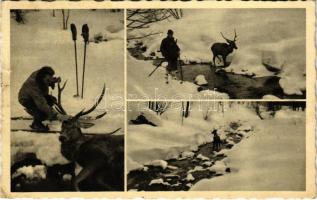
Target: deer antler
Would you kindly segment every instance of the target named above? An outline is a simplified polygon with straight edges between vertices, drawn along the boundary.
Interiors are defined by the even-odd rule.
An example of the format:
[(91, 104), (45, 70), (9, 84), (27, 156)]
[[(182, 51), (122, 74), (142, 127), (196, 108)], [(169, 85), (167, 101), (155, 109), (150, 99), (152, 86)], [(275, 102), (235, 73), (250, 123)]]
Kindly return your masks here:
[[(74, 118), (78, 118), (80, 117), (88, 114), (95, 110), (96, 108), (99, 104), (103, 98), (103, 97), (105, 93), (105, 84), (104, 84), (101, 94), (96, 102), (91, 108), (86, 111), (84, 109), (75, 115)], [(104, 116), (107, 112), (105, 112), (101, 114), (96, 117), (96, 119), (98, 119)]]
[(222, 36), (226, 41), (231, 41), (225, 37), (222, 32), (220, 32)]
[(61, 101), (61, 95), (66, 85), (67, 81), (67, 79), (64, 84), (63, 84), (61, 88), (60, 83), (58, 83), (58, 98), (56, 103), (54, 104), (56, 105), (55, 108), (60, 114), (65, 114), (63, 115), (67, 114), (65, 110), (62, 106)]
[(236, 41), (236, 39), (238, 36), (236, 33), (236, 29), (234, 29), (235, 36), (234, 37), (234, 41)]

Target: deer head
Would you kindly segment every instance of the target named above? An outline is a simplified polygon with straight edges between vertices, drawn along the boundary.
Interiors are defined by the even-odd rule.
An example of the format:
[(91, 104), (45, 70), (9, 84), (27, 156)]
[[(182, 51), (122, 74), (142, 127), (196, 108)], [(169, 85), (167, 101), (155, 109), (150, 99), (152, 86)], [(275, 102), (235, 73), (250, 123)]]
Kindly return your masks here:
[[(101, 118), (106, 115), (107, 111), (93, 118), (84, 118), (84, 116), (94, 111), (99, 104), (102, 100), (105, 93), (105, 85), (104, 85), (101, 93), (98, 99), (94, 105), (89, 109), (85, 111), (86, 110), (82, 110), (75, 115), (73, 116), (69, 119), (62, 122), (61, 132), (59, 138), (61, 142), (73, 141), (77, 139), (82, 136), (81, 128), (88, 128), (94, 125), (95, 124), (91, 121)], [(57, 102), (55, 105), (55, 110), (61, 114), (65, 115), (67, 114), (65, 110), (62, 105), (61, 96), (62, 92), (66, 85), (66, 81), (61, 87), (59, 82), (58, 85), (58, 95)]]
[(223, 35), (222, 32), (220, 32), (222, 36), (226, 41), (229, 45), (231, 47), (235, 49), (238, 49), (238, 46), (237, 48), (235, 41), (236, 43), (237, 36), (235, 28), (234, 30), (234, 34), (235, 32), (234, 39), (232, 40), (230, 40)]

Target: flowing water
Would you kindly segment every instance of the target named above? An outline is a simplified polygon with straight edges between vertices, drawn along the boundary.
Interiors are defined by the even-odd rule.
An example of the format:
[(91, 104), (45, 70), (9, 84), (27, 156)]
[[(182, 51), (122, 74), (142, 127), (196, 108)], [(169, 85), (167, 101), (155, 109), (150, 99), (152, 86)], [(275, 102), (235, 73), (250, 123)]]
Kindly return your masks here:
[[(216, 89), (218, 91), (227, 93), (232, 99), (261, 99), (265, 95), (272, 95), (276, 96), (280, 98), (301, 99), (305, 98), (305, 95), (288, 95), (284, 94), (283, 89), (280, 87), (279, 82), (280, 78), (276, 76), (257, 77), (253, 77), (226, 72), (223, 70), (216, 70), (216, 68), (206, 64), (193, 64), (189, 65), (182, 65), (183, 77), (184, 81), (194, 82), (195, 77), (199, 75), (204, 75), (206, 80), (208, 84), (199, 88), (201, 90), (207, 89), (212, 90)], [(179, 74), (177, 78), (180, 78)]]

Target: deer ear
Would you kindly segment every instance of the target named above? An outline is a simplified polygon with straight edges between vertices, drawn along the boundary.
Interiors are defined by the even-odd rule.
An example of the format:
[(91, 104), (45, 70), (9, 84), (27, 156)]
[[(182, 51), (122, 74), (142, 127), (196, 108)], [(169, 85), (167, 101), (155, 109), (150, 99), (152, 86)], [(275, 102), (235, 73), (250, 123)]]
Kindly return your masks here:
[(94, 123), (88, 122), (81, 122), (83, 121), (79, 122), (80, 129), (81, 128), (82, 128), (86, 129), (91, 127), (95, 125)]

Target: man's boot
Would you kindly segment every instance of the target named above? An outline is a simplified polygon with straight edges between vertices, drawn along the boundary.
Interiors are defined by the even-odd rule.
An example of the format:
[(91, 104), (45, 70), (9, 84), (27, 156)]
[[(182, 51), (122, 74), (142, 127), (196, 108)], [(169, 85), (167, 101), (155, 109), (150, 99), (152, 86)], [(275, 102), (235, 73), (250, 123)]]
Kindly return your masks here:
[(30, 126), (31, 128), (37, 131), (41, 132), (45, 132), (49, 131), (49, 127), (48, 126), (43, 124), (41, 121), (37, 120), (33, 120), (33, 122)]

